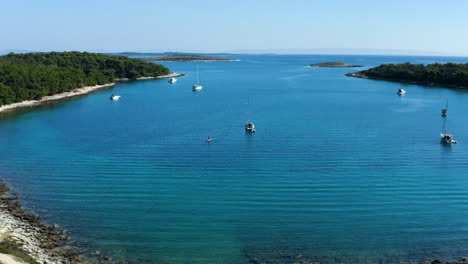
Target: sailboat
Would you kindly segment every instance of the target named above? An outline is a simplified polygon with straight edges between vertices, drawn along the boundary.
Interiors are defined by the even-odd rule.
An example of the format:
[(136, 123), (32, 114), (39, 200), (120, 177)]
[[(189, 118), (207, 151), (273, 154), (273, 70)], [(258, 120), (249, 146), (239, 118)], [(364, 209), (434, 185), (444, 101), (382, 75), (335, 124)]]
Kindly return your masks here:
[(445, 118), (444, 117), (443, 129), (443, 133), (440, 134), (441, 140), (442, 143), (447, 144), (455, 144), (459, 143), (455, 140), (454, 139), (454, 135), (449, 133), (447, 133), (447, 128), (446, 123), (447, 119)]
[(441, 114), (444, 118), (445, 117), (447, 116), (448, 108), (448, 98), (446, 102), (446, 107), (445, 108), (441, 110)]
[(202, 89), (204, 88), (202, 87), (204, 86), (200, 85), (200, 78), (198, 64), (197, 65), (197, 84), (193, 85), (192, 90), (194, 91), (198, 91)]
[[(248, 118), (246, 124), (245, 123), (245, 128), (246, 132), (256, 132), (254, 123), (250, 121), (250, 117), (249, 119), (250, 114), (248, 112), (247, 115), (248, 113)], [(250, 97), (248, 103), (249, 104), (250, 102)]]

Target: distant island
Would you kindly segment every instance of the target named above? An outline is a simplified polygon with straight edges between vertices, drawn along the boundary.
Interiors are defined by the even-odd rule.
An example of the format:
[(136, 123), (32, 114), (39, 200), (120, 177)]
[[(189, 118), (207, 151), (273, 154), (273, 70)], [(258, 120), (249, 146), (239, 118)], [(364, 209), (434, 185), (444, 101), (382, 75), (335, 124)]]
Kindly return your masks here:
[(154, 62), (181, 62), (200, 61), (236, 61), (238, 60), (219, 57), (209, 56), (203, 55), (185, 54), (181, 54), (179, 55), (171, 55), (144, 59), (145, 61)]
[(5, 109), (32, 105), (43, 99), (52, 100), (87, 93), (102, 87), (115, 85), (115, 80), (145, 79), (181, 76), (177, 74), (171, 74), (168, 68), (158, 64), (150, 63), (141, 59), (135, 59), (122, 56), (112, 56), (101, 54), (83, 52), (53, 52), (49, 53), (38, 53), (16, 54), (12, 53), (0, 57), (0, 107), (0, 112)]
[(367, 70), (346, 74), (347, 76), (361, 78), (392, 81), (426, 85), (435, 86), (440, 86), (454, 88), (468, 88), (468, 64), (456, 64), (452, 63), (442, 64), (437, 63), (428, 65), (414, 64), (408, 62), (401, 64), (384, 64)]
[(357, 65), (349, 64), (341, 62), (326, 62), (324, 63), (310, 64), (311, 67), (362, 67), (361, 65)]

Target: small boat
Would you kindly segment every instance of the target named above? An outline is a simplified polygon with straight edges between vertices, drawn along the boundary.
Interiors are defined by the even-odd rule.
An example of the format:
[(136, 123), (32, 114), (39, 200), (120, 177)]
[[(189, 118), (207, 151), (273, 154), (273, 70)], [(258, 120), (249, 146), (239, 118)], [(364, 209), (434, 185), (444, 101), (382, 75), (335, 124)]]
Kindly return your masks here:
[(178, 81), (177, 80), (176, 78), (170, 78), (168, 82), (170, 83), (174, 83)]
[[(245, 128), (246, 132), (256, 132), (254, 122), (253, 124), (250, 120), (250, 113), (247, 113), (247, 121), (245, 125)], [(249, 107), (250, 103), (250, 96), (248, 99), (247, 106), (248, 104), (247, 108)]]
[(441, 110), (441, 116), (446, 117), (448, 112), (448, 101), (447, 99), (446, 106), (445, 108)]
[(440, 132), (441, 141), (442, 143), (447, 144), (457, 144), (458, 142), (454, 139), (454, 135), (449, 133), (447, 133), (447, 128), (446, 123), (447, 119), (445, 118), (444, 117), (443, 130), (445, 132), (441, 133)]
[(250, 121), (248, 121), (245, 125), (245, 130), (248, 132), (256, 132), (254, 123), (253, 123)]
[(198, 91), (203, 89), (203, 87), (200, 83), (200, 78), (198, 64), (197, 65), (197, 84), (193, 85), (192, 90), (194, 91)]
[(121, 96), (119, 95), (111, 95), (110, 100), (119, 100)]
[(215, 140), (209, 136), (208, 136), (206, 140), (206, 142), (210, 143), (211, 142)]
[(406, 92), (406, 90), (402, 89), (398, 89), (398, 92), (396, 92), (400, 95), (404, 95)]

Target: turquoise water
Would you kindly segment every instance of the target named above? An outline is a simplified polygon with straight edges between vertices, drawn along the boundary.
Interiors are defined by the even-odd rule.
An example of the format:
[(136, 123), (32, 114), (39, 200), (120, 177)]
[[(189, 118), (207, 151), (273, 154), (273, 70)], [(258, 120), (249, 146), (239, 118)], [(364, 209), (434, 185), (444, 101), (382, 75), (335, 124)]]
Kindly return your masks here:
[[(465, 91), (350, 78), (343, 75), (359, 69), (347, 68), (309, 68), (310, 63), (335, 61), (372, 66), (387, 63), (467, 62), (468, 58), (374, 56), (298, 56), (234, 56), (242, 61), (199, 63), (203, 90), (194, 94), (190, 88), (196, 79), (196, 63), (165, 63), (172, 71), (186, 73), (175, 85), (163, 80), (129, 82), (76, 99), (0, 116), (0, 173), (20, 196), (27, 207), (41, 215), (48, 223), (57, 223), (70, 231), (73, 240), (91, 251), (99, 250), (129, 263), (249, 263), (253, 258), (272, 263), (291, 263), (304, 260), (312, 260), (324, 263), (390, 263), (428, 259), (448, 259), (467, 256), (468, 243), (468, 95)], [(442, 122), (440, 111), (447, 98), (449, 102), (448, 128), (460, 142), (448, 148), (438, 141)], [(256, 134), (246, 134), (243, 127), (248, 111), (257, 128)], [(121, 94), (121, 101), (109, 101), (110, 94)], [(407, 90), (406, 96), (398, 96), (395, 91), (402, 87)], [(204, 142), (208, 135), (216, 140), (210, 144)]]

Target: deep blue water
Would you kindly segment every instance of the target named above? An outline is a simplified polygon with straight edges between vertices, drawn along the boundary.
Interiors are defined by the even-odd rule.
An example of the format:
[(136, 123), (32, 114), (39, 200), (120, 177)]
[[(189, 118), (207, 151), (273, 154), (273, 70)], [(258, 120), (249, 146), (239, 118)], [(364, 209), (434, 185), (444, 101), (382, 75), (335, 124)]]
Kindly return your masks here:
[[(435, 57), (298, 55), (290, 56), (247, 56), (234, 56), (242, 61), (199, 63), (203, 90), (195, 93), (190, 89), (196, 78), (196, 63), (165, 63), (172, 71), (186, 73), (175, 85), (163, 80), (125, 82), (115, 87), (71, 100), (0, 116), (0, 173), (20, 196), (27, 207), (41, 215), (48, 223), (56, 223), (71, 231), (71, 237), (83, 247), (112, 254), (114, 259), (137, 263), (249, 263), (249, 257), (283, 264), (305, 259), (331, 263), (390, 263), (428, 259), (448, 259), (466, 256), (468, 251), (468, 95), (466, 91), (351, 78), (343, 75), (358, 68), (309, 68), (307, 64), (328, 61), (341, 61), (371, 67), (386, 63), (468, 62), (468, 58)], [(448, 126), (460, 143), (448, 148), (438, 140), (442, 125), (440, 109), (444, 107), (447, 98), (449, 102)], [(246, 134), (243, 127), (249, 113), (257, 128), (256, 134)], [(110, 94), (121, 94), (121, 101), (109, 101)], [(405, 96), (398, 96), (395, 91), (402, 87), (408, 91)], [(204, 142), (208, 135), (216, 139), (211, 145)]]

